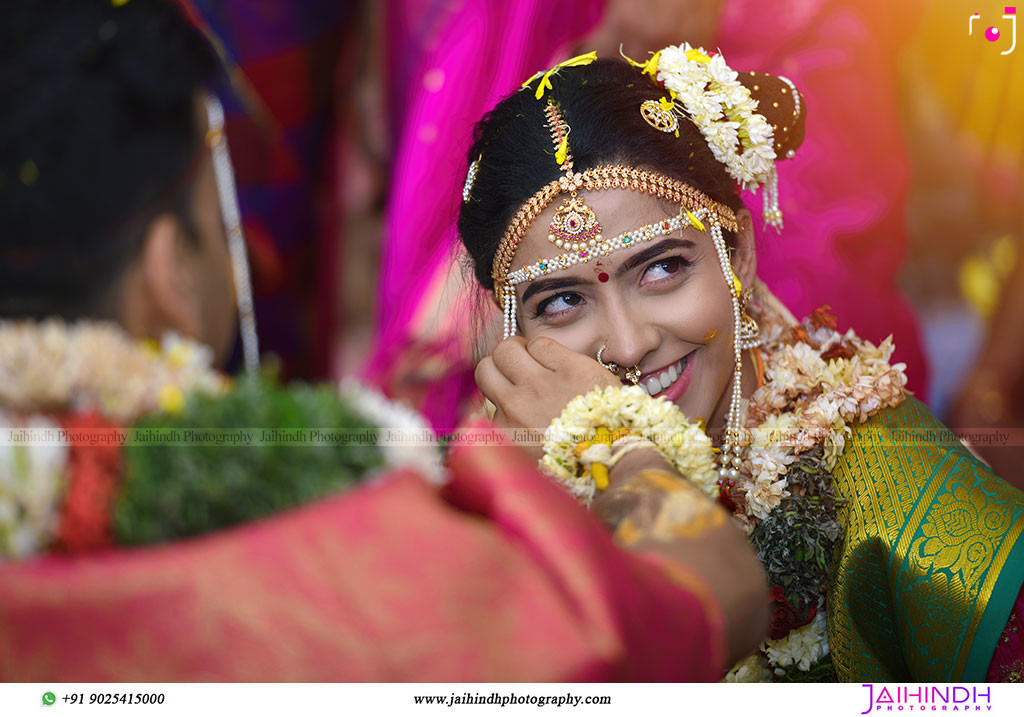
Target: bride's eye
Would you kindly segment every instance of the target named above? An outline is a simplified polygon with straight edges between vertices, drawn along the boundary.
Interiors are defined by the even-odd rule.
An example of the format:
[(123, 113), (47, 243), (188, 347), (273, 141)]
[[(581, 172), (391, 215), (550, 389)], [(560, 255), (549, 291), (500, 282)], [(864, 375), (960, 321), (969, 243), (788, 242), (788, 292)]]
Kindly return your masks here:
[(645, 271), (641, 281), (641, 285), (671, 278), (680, 275), (685, 268), (691, 265), (692, 262), (682, 257), (676, 256), (672, 256), (657, 261), (649, 265)]
[(540, 302), (537, 307), (534, 313), (534, 318), (558, 316), (571, 310), (576, 306), (582, 303), (583, 300), (579, 293), (571, 292), (566, 292), (560, 294), (554, 295)]

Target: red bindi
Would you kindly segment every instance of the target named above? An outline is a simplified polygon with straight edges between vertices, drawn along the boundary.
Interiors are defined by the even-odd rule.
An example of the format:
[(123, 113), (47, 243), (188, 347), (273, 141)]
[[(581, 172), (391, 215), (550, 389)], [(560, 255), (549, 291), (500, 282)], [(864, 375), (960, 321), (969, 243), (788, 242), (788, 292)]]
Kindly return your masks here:
[(598, 277), (599, 281), (603, 283), (608, 281), (609, 280), (609, 276), (606, 272), (602, 272), (597, 275), (599, 276)]

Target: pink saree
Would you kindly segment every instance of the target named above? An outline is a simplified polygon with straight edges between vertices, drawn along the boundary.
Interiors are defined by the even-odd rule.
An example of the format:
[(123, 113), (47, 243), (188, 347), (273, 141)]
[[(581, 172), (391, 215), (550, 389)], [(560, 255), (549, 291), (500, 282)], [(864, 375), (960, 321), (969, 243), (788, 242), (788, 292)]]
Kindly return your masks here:
[(690, 681), (719, 679), (725, 667), (724, 636), (719, 610), (698, 581), (653, 559), (619, 551), (605, 529), (560, 488), (537, 474), (529, 459), (508, 445), (455, 449), (447, 486), (440, 491), (409, 470), (397, 471), (353, 491), (238, 528), (164, 546), (0, 564), (0, 680), (21, 682), (332, 681)]

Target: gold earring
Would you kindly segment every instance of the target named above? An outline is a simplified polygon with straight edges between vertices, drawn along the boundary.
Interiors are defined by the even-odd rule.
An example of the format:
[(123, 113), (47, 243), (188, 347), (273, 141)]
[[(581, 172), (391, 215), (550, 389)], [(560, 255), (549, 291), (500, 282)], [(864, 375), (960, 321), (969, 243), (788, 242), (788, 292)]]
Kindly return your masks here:
[(757, 321), (747, 313), (747, 307), (753, 293), (751, 288), (747, 287), (742, 293), (739, 299), (741, 316), (740, 320), (739, 331), (736, 337), (736, 342), (739, 347), (744, 350), (753, 348), (761, 345), (763, 341)]

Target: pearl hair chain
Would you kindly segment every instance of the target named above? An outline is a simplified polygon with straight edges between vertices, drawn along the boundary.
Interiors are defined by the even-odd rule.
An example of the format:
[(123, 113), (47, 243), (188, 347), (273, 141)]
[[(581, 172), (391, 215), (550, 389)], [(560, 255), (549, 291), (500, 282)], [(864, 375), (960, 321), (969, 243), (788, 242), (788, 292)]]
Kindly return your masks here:
[(740, 300), (735, 279), (721, 227), (716, 221), (712, 221), (711, 234), (718, 256), (721, 268), (730, 293), (734, 325), (733, 341), (734, 367), (731, 397), (726, 426), (721, 452), (718, 457), (720, 478), (734, 480), (739, 477), (739, 469), (743, 462), (740, 423), (742, 395), (742, 349), (738, 340), (742, 327)]
[(505, 292), (503, 338), (505, 339), (516, 335), (517, 327), (517, 302), (515, 289)]

